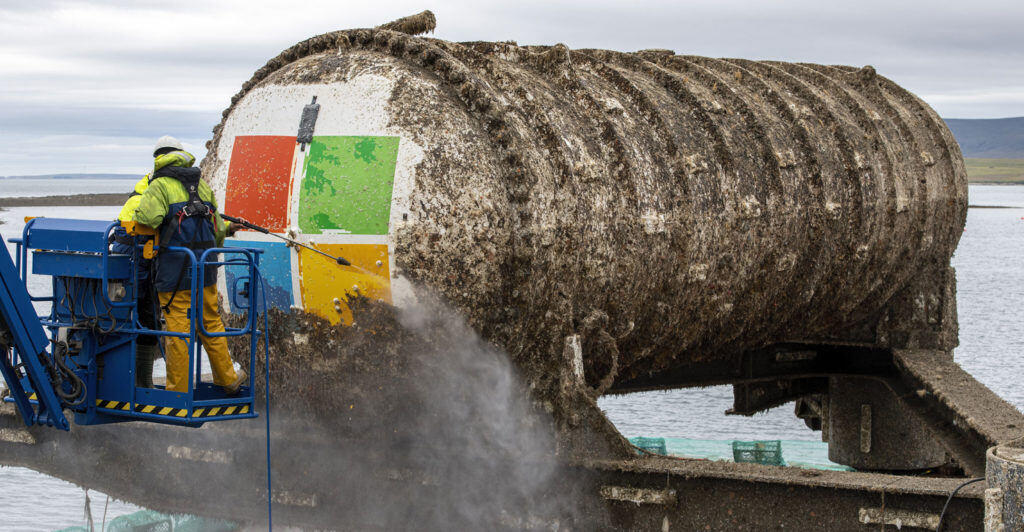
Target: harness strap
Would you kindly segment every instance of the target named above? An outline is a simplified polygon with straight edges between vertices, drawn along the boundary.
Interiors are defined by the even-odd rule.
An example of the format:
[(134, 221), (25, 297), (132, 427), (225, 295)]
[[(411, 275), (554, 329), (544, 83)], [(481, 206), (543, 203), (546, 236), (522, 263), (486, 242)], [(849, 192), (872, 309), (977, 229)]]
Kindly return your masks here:
[[(164, 222), (159, 241), (162, 246), (166, 246), (170, 240), (170, 236), (179, 231), (182, 217), (172, 217), (170, 222)], [(179, 290), (179, 286), (183, 278), (186, 269), (182, 268), (179, 272), (178, 276), (174, 284), (174, 291), (171, 297), (166, 304), (161, 306), (163, 312), (168, 313), (170, 306), (173, 302)]]
[[(154, 172), (151, 177), (150, 182), (154, 179), (162, 177), (170, 177), (180, 182), (183, 186), (188, 195), (188, 200), (176, 216), (165, 217), (160, 233), (160, 239), (161, 245), (168, 246), (174, 233), (180, 233), (182, 224), (186, 218), (200, 218), (209, 217), (216, 230), (215, 210), (202, 200), (199, 194), (200, 173), (197, 168), (168, 166)], [(164, 312), (169, 312), (170, 307), (179, 291), (179, 286), (184, 276), (186, 268), (182, 268), (179, 272), (171, 297), (166, 304), (161, 306)], [(181, 246), (194, 250), (214, 247), (215, 242), (190, 242)]]
[[(169, 311), (170, 306), (173, 302), (178, 292), (180, 291), (179, 286), (184, 276), (186, 268), (182, 268), (179, 272), (174, 284), (174, 291), (166, 304), (161, 306), (161, 308), (165, 313)], [(205, 241), (204, 242), (194, 243), (190, 243), (183, 246), (194, 251), (199, 250), (207, 249), (214, 246), (215, 242)], [(205, 284), (205, 270), (203, 270), (204, 282)], [(164, 242), (163, 236), (161, 236), (161, 242)], [(171, 231), (168, 234), (175, 232)]]
[(187, 182), (182, 181), (188, 194), (188, 203), (181, 209), (185, 217), (208, 216), (212, 215), (212, 210), (200, 197), (198, 191), (198, 182)]

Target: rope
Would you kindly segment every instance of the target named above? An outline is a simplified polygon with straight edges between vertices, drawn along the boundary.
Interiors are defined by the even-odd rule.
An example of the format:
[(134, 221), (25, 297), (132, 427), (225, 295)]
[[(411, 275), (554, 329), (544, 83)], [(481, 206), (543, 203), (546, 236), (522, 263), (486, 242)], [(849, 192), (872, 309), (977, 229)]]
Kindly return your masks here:
[(984, 477), (969, 480), (961, 484), (956, 488), (953, 491), (948, 497), (941, 511), (938, 524), (936, 528), (936, 532), (941, 532), (943, 526), (945, 515), (952, 500), (960, 490), (968, 485), (986, 480)]
[(607, 348), (611, 361), (611, 366), (608, 372), (593, 391), (595, 398), (601, 396), (610, 388), (618, 374), (619, 368), (619, 360), (620, 354), (616, 340), (602, 327), (598, 332), (600, 340)]
[(109, 504), (110, 497), (111, 496), (107, 495), (104, 507), (102, 522), (101, 527), (101, 532), (105, 532), (105, 524), (107, 516), (107, 512)]
[(86, 487), (85, 492), (85, 496), (84, 509), (87, 527), (90, 532), (95, 532), (93, 520), (91, 512), (91, 503), (88, 491), (90, 491)]
[[(616, 338), (611, 335), (606, 329), (609, 319), (608, 315), (602, 311), (595, 309), (583, 320), (581, 330), (586, 336), (596, 331), (596, 341), (605, 347), (610, 357), (610, 367), (607, 373), (594, 388), (589, 388), (589, 394), (594, 398), (601, 397), (612, 385), (619, 372), (619, 358), (620, 354)], [(630, 329), (623, 337), (627, 336), (632, 329), (632, 324)]]

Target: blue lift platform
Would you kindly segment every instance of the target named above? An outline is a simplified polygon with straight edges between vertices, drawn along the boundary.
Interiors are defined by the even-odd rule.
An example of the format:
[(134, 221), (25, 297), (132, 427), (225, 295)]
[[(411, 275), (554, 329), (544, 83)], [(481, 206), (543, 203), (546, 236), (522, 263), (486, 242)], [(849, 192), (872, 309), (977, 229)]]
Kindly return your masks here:
[[(259, 314), (265, 314), (259, 268), (262, 250), (250, 248), (214, 248), (197, 255), (187, 248), (170, 247), (165, 250), (185, 252), (190, 259), (192, 307), (188, 334), (143, 328), (139, 322), (138, 295), (139, 286), (136, 263), (160, 250), (151, 231), (116, 222), (47, 218), (28, 219), (21, 238), (9, 240), (17, 245), (14, 261), (5, 245), (0, 245), (0, 367), (10, 395), (4, 400), (15, 403), (26, 424), (71, 429), (65, 411), (73, 412), (75, 424), (80, 426), (129, 421), (145, 421), (193, 427), (201, 426), (206, 422), (256, 417), (253, 394), (256, 348), (265, 330), (259, 330)], [(183, 338), (189, 345), (189, 392), (166, 391), (163, 387), (145, 388), (135, 386), (136, 337), (142, 334)], [(249, 382), (231, 397), (220, 387), (202, 380), (199, 335), (248, 337)], [(207, 332), (193, 310), (202, 308), (201, 273), (208, 264), (233, 269), (235, 280), (228, 290), (235, 307), (247, 310), (247, 321), (242, 328), (228, 328), (222, 333)], [(52, 277), (51, 296), (32, 296), (28, 290), (29, 273)], [(130, 254), (112, 254), (110, 243), (114, 237), (131, 239), (135, 244)], [(49, 314), (39, 316), (33, 303), (50, 304)]]

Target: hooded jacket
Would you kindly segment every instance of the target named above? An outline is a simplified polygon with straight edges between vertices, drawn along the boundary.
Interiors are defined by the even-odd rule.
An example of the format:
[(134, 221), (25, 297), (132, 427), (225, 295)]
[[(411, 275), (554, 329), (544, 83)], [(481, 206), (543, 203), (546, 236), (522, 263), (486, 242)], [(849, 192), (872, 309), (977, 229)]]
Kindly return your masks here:
[[(165, 251), (165, 247), (183, 247), (191, 249), (198, 259), (204, 250), (222, 245), (228, 227), (219, 214), (212, 189), (201, 179), (200, 170), (193, 166), (196, 158), (185, 151), (176, 151), (156, 157), (153, 173), (134, 213), (134, 220), (157, 229), (160, 239), (159, 245), (161, 249), (156, 258), (156, 274), (153, 282), (158, 293), (190, 289), (189, 258), (184, 251)], [(203, 273), (202, 286), (210, 286), (216, 282), (216, 266), (207, 266)], [(197, 214), (186, 188), (190, 185), (195, 187), (198, 203), (207, 208), (208, 212)]]

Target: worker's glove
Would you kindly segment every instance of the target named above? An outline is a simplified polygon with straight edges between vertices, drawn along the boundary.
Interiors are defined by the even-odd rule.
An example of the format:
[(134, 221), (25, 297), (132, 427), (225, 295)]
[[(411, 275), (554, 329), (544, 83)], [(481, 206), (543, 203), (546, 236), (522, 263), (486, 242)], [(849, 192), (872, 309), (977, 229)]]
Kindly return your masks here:
[(230, 237), (234, 235), (238, 231), (244, 228), (244, 226), (240, 224), (232, 222), (228, 226), (226, 231), (226, 235)]

